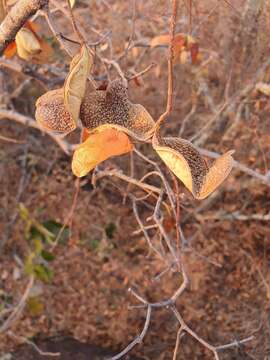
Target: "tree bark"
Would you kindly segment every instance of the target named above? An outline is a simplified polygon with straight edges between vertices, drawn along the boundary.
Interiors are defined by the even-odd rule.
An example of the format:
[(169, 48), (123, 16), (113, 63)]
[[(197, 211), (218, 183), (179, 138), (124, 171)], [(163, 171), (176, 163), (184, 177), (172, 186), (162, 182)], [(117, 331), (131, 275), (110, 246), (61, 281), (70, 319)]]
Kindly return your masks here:
[(20, 29), (30, 17), (36, 13), (41, 8), (48, 5), (48, 0), (19, 0), (11, 9), (6, 16), (0, 26), (0, 55), (1, 55), (10, 42), (14, 40), (17, 33)]

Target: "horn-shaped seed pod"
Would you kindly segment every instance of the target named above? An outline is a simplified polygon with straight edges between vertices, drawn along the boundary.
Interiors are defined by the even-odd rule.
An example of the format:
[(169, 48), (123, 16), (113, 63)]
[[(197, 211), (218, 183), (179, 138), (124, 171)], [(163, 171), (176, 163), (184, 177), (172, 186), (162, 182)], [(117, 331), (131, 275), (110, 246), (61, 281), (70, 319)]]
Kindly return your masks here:
[(91, 92), (86, 90), (86, 94), (81, 106), (80, 118), (83, 124), (90, 132), (96, 129), (103, 129), (114, 128), (124, 132), (136, 140), (144, 141), (150, 138), (153, 134), (155, 123), (152, 117), (142, 105), (138, 104), (133, 104), (128, 98), (126, 85), (120, 80), (114, 80), (108, 87), (106, 90), (98, 90)]
[(157, 153), (168, 167), (183, 183), (193, 195), (197, 199), (204, 199), (214, 191), (228, 176), (233, 166), (233, 159), (231, 155), (235, 151), (229, 151), (220, 157), (209, 167), (204, 159), (191, 143), (189, 141), (179, 138), (169, 137), (161, 138), (158, 132), (154, 135), (152, 144)]
[(73, 155), (72, 164), (72, 171), (75, 176), (80, 177), (84, 176), (100, 163), (114, 156), (121, 155), (129, 152), (133, 150), (133, 145), (126, 134), (115, 129), (110, 129), (108, 128), (104, 130), (99, 130), (89, 135), (89, 136), (75, 151)]
[(37, 100), (36, 105), (36, 111), (35, 116), (37, 121), (41, 126), (47, 130), (56, 131), (66, 133), (73, 131), (76, 127), (76, 124), (72, 118), (70, 114), (66, 109), (64, 105), (64, 99), (63, 88), (59, 88), (61, 89), (51, 90), (44, 94)]

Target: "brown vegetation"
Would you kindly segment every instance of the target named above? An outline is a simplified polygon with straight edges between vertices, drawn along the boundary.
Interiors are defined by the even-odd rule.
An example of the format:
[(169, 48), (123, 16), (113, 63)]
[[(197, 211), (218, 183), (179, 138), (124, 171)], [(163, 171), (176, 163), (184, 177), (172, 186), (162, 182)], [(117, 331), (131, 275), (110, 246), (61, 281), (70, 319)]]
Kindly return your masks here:
[[(8, 354), (25, 342), (33, 352), (33, 343), (37, 342), (39, 351), (51, 351), (42, 340), (56, 335), (71, 336), (81, 341), (119, 352), (131, 344), (125, 355), (149, 359), (270, 359), (270, 265), (269, 260), (270, 182), (269, 169), (270, 147), (269, 117), (270, 113), (269, 6), (268, 1), (154, 1), (92, 1), (78, 0), (71, 11), (66, 1), (50, 0), (49, 10), (44, 2), (26, 14), (20, 13), (22, 23), (9, 31), (5, 45), (1, 44), (0, 27), (0, 49), (11, 43), (0, 60), (1, 179), (0, 306), (0, 354)], [(188, 192), (153, 150), (151, 142), (152, 130), (142, 139), (123, 129), (130, 138), (121, 151), (112, 148), (112, 154), (128, 154), (111, 158), (109, 145), (105, 154), (97, 155), (103, 160), (94, 171), (81, 179), (75, 178), (71, 169), (71, 155), (81, 140), (91, 142), (91, 125), (63, 136), (41, 128), (35, 119), (36, 101), (44, 93), (65, 86), (71, 58), (79, 51), (82, 39), (86, 41), (94, 60), (89, 86), (94, 87), (94, 95), (81, 96), (79, 101), (85, 103), (89, 96), (91, 105), (96, 92), (105, 100), (113, 78), (128, 84), (129, 106), (142, 105), (140, 109), (161, 125), (156, 137), (159, 145), (168, 145), (160, 140), (177, 136), (192, 142), (206, 173), (209, 169), (202, 156), (212, 160), (231, 149), (235, 149), (232, 173), (206, 200), (195, 200), (203, 193), (194, 190), (197, 177), (189, 177)], [(42, 56), (27, 53), (28, 62), (16, 55), (10, 58), (11, 48), (19, 53), (15, 35), (26, 20), (30, 21), (31, 35), (40, 40)], [(193, 176), (197, 169), (193, 163), (185, 169), (193, 168)], [(106, 138), (95, 134), (100, 143)], [(59, 100), (64, 112), (64, 98)], [(48, 56), (44, 54), (45, 42)]]

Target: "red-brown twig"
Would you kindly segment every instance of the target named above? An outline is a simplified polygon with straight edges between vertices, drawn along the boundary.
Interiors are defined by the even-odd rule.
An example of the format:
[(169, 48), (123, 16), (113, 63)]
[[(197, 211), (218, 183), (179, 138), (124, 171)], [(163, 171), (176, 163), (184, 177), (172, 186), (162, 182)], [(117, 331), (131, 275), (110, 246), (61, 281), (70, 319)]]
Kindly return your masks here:
[(165, 121), (167, 117), (171, 112), (173, 107), (173, 85), (174, 83), (173, 78), (173, 74), (174, 52), (174, 41), (176, 25), (176, 21), (178, 9), (178, 0), (172, 0), (172, 12), (170, 24), (170, 43), (169, 47), (168, 68), (168, 80), (167, 99), (167, 103), (165, 112), (160, 116), (156, 124), (156, 128), (160, 127), (161, 123)]

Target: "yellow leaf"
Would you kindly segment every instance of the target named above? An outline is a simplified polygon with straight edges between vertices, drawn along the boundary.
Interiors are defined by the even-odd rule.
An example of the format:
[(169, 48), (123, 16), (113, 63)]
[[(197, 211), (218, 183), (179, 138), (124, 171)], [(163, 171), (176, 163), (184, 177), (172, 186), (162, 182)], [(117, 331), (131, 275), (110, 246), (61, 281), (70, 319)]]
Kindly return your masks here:
[(77, 123), (79, 117), (81, 104), (85, 94), (87, 79), (91, 68), (93, 63), (92, 57), (86, 45), (83, 45), (81, 48), (80, 53), (75, 56), (72, 61), (70, 65), (70, 70), (65, 82), (64, 87), (64, 103), (67, 110), (70, 114), (74, 122)]
[(16, 36), (15, 41), (16, 41), (17, 49), (18, 56), (25, 60), (30, 60), (32, 56), (37, 54), (41, 52), (41, 48), (40, 44), (38, 40), (31, 30), (25, 27), (24, 27), (19, 30), (19, 31)]
[(33, 316), (40, 316), (44, 311), (44, 305), (39, 296), (31, 296), (33, 297), (29, 297), (27, 301), (27, 306), (28, 310), (32, 317)]
[(75, 6), (76, 0), (69, 0), (71, 8), (73, 8)]
[(168, 167), (183, 183), (196, 199), (204, 199), (209, 195), (224, 181), (231, 171), (233, 164), (232, 151), (230, 151), (220, 157), (214, 162), (210, 168), (208, 166), (206, 162), (200, 154), (191, 143), (186, 140), (178, 138), (158, 138), (154, 135), (153, 142), (153, 147), (164, 162)]
[(133, 145), (126, 134), (117, 130), (113, 129), (106, 129), (104, 130), (93, 133), (75, 150), (72, 161), (72, 170), (75, 176), (80, 177), (84, 176), (96, 166), (100, 163), (111, 157), (124, 154), (133, 150)]
[(41, 126), (47, 130), (62, 132), (67, 133), (72, 131), (76, 128), (76, 124), (71, 117), (69, 113), (66, 109), (64, 105), (64, 97), (63, 88), (59, 88), (61, 89), (51, 90), (44, 94), (37, 100), (36, 105), (36, 111), (35, 116), (37, 121)]

